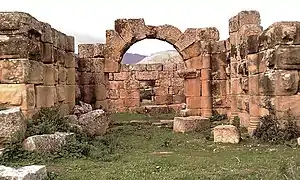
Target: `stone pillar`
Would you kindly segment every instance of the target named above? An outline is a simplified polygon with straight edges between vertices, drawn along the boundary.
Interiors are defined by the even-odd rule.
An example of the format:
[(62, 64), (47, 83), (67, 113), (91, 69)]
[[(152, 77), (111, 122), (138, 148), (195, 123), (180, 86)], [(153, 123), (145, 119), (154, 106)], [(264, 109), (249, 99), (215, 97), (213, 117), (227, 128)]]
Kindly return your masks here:
[(211, 77), (211, 58), (210, 54), (206, 54), (202, 55), (202, 61), (203, 63), (201, 71), (201, 81), (202, 85), (201, 104), (201, 113), (203, 117), (208, 117), (212, 116), (212, 95), (211, 82), (212, 84)]
[(183, 78), (184, 78), (184, 91), (186, 98), (186, 102), (188, 111), (187, 115), (190, 116), (200, 116), (201, 114), (201, 107), (202, 103), (201, 101), (202, 99), (201, 94), (202, 88), (202, 83), (200, 75), (200, 71), (199, 71), (195, 69), (189, 69), (187, 70), (183, 70), (179, 72), (179, 76)]

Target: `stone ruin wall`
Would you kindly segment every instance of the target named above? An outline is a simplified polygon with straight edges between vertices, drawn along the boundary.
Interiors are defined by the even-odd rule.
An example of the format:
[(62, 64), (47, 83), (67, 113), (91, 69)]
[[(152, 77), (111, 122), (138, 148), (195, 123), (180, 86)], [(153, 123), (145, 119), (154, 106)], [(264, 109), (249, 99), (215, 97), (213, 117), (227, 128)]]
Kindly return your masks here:
[(0, 15), (0, 106), (10, 107), (19, 106), (26, 116), (30, 116), (42, 107), (47, 107), (59, 105), (63, 114), (68, 114), (75, 104), (75, 69), (74, 46), (74, 37), (66, 35), (54, 29), (47, 23), (40, 22), (28, 14), (19, 12), (2, 12)]
[[(255, 11), (243, 11), (229, 20), (229, 39), (219, 41), (219, 31), (215, 28), (189, 28), (183, 32), (171, 25), (154, 26), (146, 25), (143, 19), (122, 19), (116, 20), (114, 30), (106, 30), (106, 44), (79, 44), (79, 56), (74, 60), (74, 38), (59, 32), (47, 24), (38, 21), (26, 13), (0, 13), (0, 20), (0, 104), (5, 104), (9, 106), (20, 106), (25, 114), (31, 114), (41, 107), (47, 107), (59, 104), (66, 113), (75, 105), (75, 98), (93, 104), (95, 108), (103, 108), (109, 110), (122, 111), (129, 110), (140, 105), (138, 89), (140, 85), (137, 81), (147, 78), (156, 79), (157, 96), (155, 99), (158, 104), (169, 103), (177, 103), (168, 80), (162, 82), (168, 84), (168, 93), (165, 85), (158, 83), (162, 76), (171, 77), (171, 83), (177, 84), (175, 79), (183, 79), (185, 100), (181, 99), (177, 102), (186, 102), (186, 115), (193, 115), (210, 116), (215, 112), (228, 115), (232, 117), (239, 116), (241, 120), (241, 125), (253, 130), (258, 125), (260, 116), (268, 114), (268, 110), (263, 107), (265, 100), (271, 102), (280, 118), (290, 108), (294, 116), (299, 117), (300, 110), (298, 107), (299, 95), (300, 45), (300, 22), (276, 22), (263, 31), (259, 13)], [(139, 41), (147, 38), (165, 41), (174, 46), (184, 60), (185, 69), (173, 69), (173, 73), (166, 73), (172, 71), (159, 71), (161, 65), (147, 65), (143, 67), (121, 65), (121, 59), (130, 46)], [(154, 72), (152, 66), (157, 66)]]
[(269, 110), (265, 108), (266, 102), (270, 102), (276, 112), (277, 117), (284, 118), (289, 108), (293, 116), (299, 117), (300, 113), (299, 102), (299, 81), (300, 59), (300, 22), (276, 22), (264, 30), (260, 25), (261, 22), (259, 13), (256, 11), (243, 11), (236, 16), (232, 17), (229, 22), (231, 53), (231, 115), (240, 117), (242, 125), (249, 128), (250, 132), (254, 130), (259, 123), (259, 117), (268, 114)]
[(153, 93), (153, 102), (149, 105), (167, 105), (176, 111), (180, 111), (181, 103), (185, 103), (184, 88), (184, 80), (178, 76), (177, 71), (185, 68), (183, 62), (180, 64), (136, 64), (132, 65), (122, 64), (119, 72), (115, 73), (109, 73), (109, 82), (107, 96), (109, 104), (109, 109), (119, 112), (130, 111), (139, 111), (139, 107), (143, 107), (142, 98), (142, 91), (145, 86), (146, 82), (152, 83)]

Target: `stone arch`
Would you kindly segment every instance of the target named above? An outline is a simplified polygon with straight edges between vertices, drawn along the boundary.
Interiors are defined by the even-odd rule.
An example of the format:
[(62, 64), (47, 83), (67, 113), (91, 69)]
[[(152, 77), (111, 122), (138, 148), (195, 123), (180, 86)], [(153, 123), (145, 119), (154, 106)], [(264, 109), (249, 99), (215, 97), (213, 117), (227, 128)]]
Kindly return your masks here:
[(215, 28), (189, 28), (182, 32), (177, 28), (171, 25), (164, 25), (156, 26), (146, 25), (144, 19), (117, 19), (115, 22), (115, 26), (114, 30), (106, 30), (106, 42), (104, 50), (105, 66), (105, 72), (119, 72), (120, 66), (121, 61), (124, 54), (133, 44), (139, 41), (146, 39), (155, 39), (164, 41), (172, 45), (178, 52), (184, 60), (187, 60), (198, 56), (204, 52), (209, 52), (209, 46), (208, 41), (212, 40), (215, 41), (219, 40), (219, 31)]

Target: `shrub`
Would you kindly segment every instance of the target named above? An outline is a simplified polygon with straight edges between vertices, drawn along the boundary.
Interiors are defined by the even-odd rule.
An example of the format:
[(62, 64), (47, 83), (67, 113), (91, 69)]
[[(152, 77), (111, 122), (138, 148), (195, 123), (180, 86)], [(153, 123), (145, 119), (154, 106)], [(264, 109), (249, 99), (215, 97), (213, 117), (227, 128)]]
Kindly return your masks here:
[(68, 122), (67, 118), (61, 117), (60, 111), (58, 107), (52, 107), (50, 108), (43, 108), (34, 115), (32, 119), (28, 120), (27, 130), (26, 133), (26, 137), (33, 136), (33, 135), (50, 134), (57, 132), (70, 132), (71, 128)]
[(286, 116), (283, 117), (285, 118), (280, 119), (276, 116), (276, 112), (275, 109), (271, 103), (271, 102), (266, 100), (265, 102), (265, 106), (264, 107), (269, 110), (269, 114), (264, 116), (260, 118), (260, 124), (256, 130), (254, 132), (253, 136), (260, 141), (275, 144), (282, 144), (288, 141), (290, 141), (299, 137), (300, 135), (300, 129), (297, 125), (296, 122), (296, 118), (291, 114), (290, 110), (286, 112)]

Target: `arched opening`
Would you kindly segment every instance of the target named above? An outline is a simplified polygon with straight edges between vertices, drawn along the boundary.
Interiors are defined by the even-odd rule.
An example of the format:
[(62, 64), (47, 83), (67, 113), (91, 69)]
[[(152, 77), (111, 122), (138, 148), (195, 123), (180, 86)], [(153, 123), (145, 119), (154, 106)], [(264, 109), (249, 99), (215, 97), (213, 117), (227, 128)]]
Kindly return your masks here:
[(114, 74), (114, 81), (123, 81), (119, 87), (120, 95), (120, 99), (123, 99), (124, 104), (124, 108), (120, 108), (115, 111), (135, 110), (137, 108), (151, 105), (152, 106), (171, 106), (176, 104), (180, 108), (182, 103), (185, 103), (184, 88), (184, 80), (178, 76), (177, 71), (184, 69), (185, 65), (183, 58), (173, 46), (167, 42), (155, 39), (146, 39), (136, 42), (127, 49), (122, 58), (120, 66), (120, 71)]

